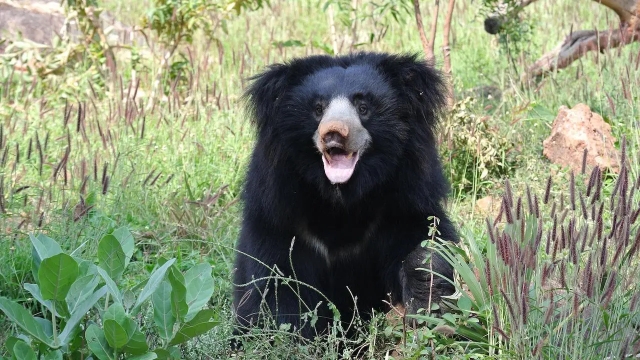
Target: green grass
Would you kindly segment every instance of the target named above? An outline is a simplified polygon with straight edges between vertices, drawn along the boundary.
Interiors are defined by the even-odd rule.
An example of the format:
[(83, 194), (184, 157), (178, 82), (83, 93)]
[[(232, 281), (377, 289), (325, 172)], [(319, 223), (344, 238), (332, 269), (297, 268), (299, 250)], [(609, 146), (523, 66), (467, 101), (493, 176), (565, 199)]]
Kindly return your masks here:
[[(232, 326), (230, 311), (230, 274), (240, 217), (239, 195), (254, 135), (240, 99), (247, 78), (272, 63), (323, 51), (310, 45), (278, 48), (273, 42), (293, 40), (331, 44), (330, 26), (321, 1), (280, 1), (272, 1), (271, 7), (230, 17), (226, 22), (227, 32), (216, 31), (218, 44), (202, 36), (182, 51), (191, 54), (190, 68), (183, 75), (192, 81), (152, 108), (143, 111), (157, 64), (149, 58), (161, 54), (156, 47), (143, 60), (150, 70), (138, 69), (142, 103), (126, 100), (131, 78), (131, 65), (125, 60), (120, 65), (122, 81), (97, 99), (92, 94), (86, 79), (67, 85), (83, 95), (65, 101), (59, 88), (65, 82), (32, 85), (31, 79), (8, 68), (0, 69), (0, 81), (0, 125), (2, 129), (0, 174), (4, 213), (0, 213), (0, 295), (31, 302), (21, 284), (30, 281), (31, 252), (27, 234), (39, 230), (62, 242), (64, 249), (74, 249), (85, 243), (84, 252), (92, 253), (97, 239), (112, 225), (129, 225), (137, 241), (139, 268), (160, 256), (176, 257), (184, 266), (203, 260), (211, 262), (217, 282), (212, 304), (224, 323), (185, 349), (186, 358), (221, 358), (227, 355), (226, 345)], [(522, 71), (545, 51), (553, 48), (570, 30), (615, 25), (615, 16), (594, 2), (540, 0), (525, 11), (533, 26), (530, 41), (522, 45), (522, 54), (514, 54), (515, 67), (494, 38), (484, 32), (478, 3), (458, 1), (454, 17), (451, 52), (455, 90), (458, 95), (473, 88), (490, 85), (502, 90), (502, 99), (486, 101), (471, 110), (479, 116), (485, 116), (500, 135), (512, 141), (519, 160), (509, 175), (515, 193), (523, 194), (527, 185), (541, 196), (550, 173), (555, 181), (554, 193), (569, 190), (569, 171), (549, 163), (542, 155), (542, 143), (560, 106), (584, 102), (610, 122), (616, 139), (627, 136), (632, 178), (638, 177), (640, 74), (637, 64), (640, 44), (586, 57), (528, 89), (516, 84)], [(265, 337), (276, 339), (271, 347), (260, 341), (250, 346), (245, 358), (279, 358), (286, 353), (292, 358), (335, 358), (339, 356), (333, 347), (341, 335), (306, 345), (296, 345), (285, 332), (276, 332)], [(389, 20), (385, 37), (358, 49), (397, 52), (422, 51), (412, 17), (405, 16), (402, 24)], [(455, 193), (449, 207), (459, 226), (482, 246), (488, 241), (483, 215), (476, 210), (473, 193)], [(398, 326), (390, 330), (381, 316), (362, 328), (362, 340), (369, 345), (367, 356), (381, 358), (392, 351), (399, 339)], [(137, 21), (149, 8), (150, 2), (129, 3), (115, 0), (103, 4), (125, 22)], [(441, 345), (436, 352), (461, 357), (467, 349), (464, 344), (435, 334), (433, 338), (418, 337), (417, 353), (434, 343)], [(498, 196), (502, 193), (502, 178), (491, 178), (480, 184), (480, 193)], [(359, 23), (361, 41), (382, 31), (382, 26), (367, 18)], [(91, 215), (74, 219), (74, 209), (81, 197), (92, 201)], [(338, 41), (349, 37), (349, 30), (337, 22)], [(570, 342), (580, 331), (559, 336), (562, 342)], [(443, 63), (439, 42), (435, 43), (438, 67)], [(425, 21), (430, 21), (429, 6), (424, 5)], [(83, 109), (78, 132), (78, 103)], [(520, 357), (510, 349), (505, 357)], [(8, 326), (6, 320), (0, 315), (0, 326)], [(132, 272), (128, 281), (140, 280)], [(474, 172), (472, 164), (462, 170)], [(2, 332), (0, 344), (9, 333)], [(521, 355), (531, 350), (520, 347)]]

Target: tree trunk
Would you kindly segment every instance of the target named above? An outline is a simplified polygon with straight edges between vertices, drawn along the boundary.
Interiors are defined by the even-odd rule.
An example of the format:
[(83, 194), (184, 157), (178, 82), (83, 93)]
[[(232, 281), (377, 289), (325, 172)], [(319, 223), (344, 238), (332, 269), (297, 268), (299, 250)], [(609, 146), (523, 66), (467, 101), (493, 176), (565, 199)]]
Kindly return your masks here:
[(451, 26), (452, 16), (455, 4), (455, 0), (449, 0), (447, 12), (444, 26), (443, 47), (442, 47), (444, 55), (443, 71), (449, 83), (448, 88), (447, 101), (449, 106), (452, 106), (454, 102), (453, 85), (451, 81), (452, 77), (452, 71), (450, 55), (450, 45), (449, 38)]
[[(426, 59), (432, 61), (434, 57), (433, 44), (430, 45), (427, 39), (424, 29), (420, 7), (419, 0), (413, 0), (414, 10), (415, 15), (416, 23), (420, 37), (423, 49)], [(436, 18), (434, 21), (438, 20)]]
[(435, 8), (433, 13), (433, 17), (431, 25), (430, 34), (429, 47), (435, 64), (435, 59), (434, 48), (437, 31), (437, 23), (439, 12), (439, 0), (435, 0)]

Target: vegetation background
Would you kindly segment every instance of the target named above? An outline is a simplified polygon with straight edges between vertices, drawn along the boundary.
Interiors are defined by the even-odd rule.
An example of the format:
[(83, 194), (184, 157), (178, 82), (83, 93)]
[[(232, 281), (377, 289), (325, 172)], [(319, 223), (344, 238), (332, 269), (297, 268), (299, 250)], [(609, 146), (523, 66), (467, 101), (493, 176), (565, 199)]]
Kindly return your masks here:
[[(495, 1), (457, 1), (453, 11), (450, 39), (452, 82), (456, 103), (441, 127), (442, 154), (453, 188), (449, 209), (460, 227), (463, 240), (459, 248), (425, 244), (448, 255), (458, 271), (460, 292), (440, 319), (424, 314), (418, 319), (427, 326), (413, 331), (381, 314), (368, 324), (353, 322), (360, 329), (358, 342), (344, 340), (341, 329), (312, 343), (301, 343), (285, 330), (258, 329), (242, 354), (231, 354), (230, 281), (241, 206), (238, 199), (254, 134), (240, 99), (248, 78), (269, 64), (311, 54), (357, 51), (423, 52), (415, 24), (413, 2), (401, 0), (295, 0), (249, 1), (163, 0), (119, 1), (62, 1), (68, 17), (76, 22), (82, 36), (77, 43), (64, 33), (49, 47), (35, 46), (27, 41), (13, 41), (0, 58), (0, 297), (21, 306), (38, 319), (51, 343), (35, 337), (8, 302), (0, 304), (1, 355), (10, 358), (93, 358), (103, 359), (132, 358), (132, 331), (121, 344), (108, 324), (136, 324), (149, 348), (138, 358), (350, 358), (357, 353), (364, 358), (498, 358), (593, 359), (633, 357), (640, 349), (638, 249), (639, 165), (640, 44), (636, 43), (584, 57), (566, 69), (526, 83), (519, 82), (524, 69), (573, 29), (617, 28), (616, 15), (594, 1), (540, 0), (520, 13), (498, 37), (484, 32), (483, 21)], [(609, 122), (624, 161), (620, 173), (574, 174), (542, 157), (542, 144), (561, 105), (571, 107), (583, 102)], [(38, 233), (56, 241), (64, 253), (87, 260), (119, 278), (104, 299), (91, 306), (72, 332), (78, 343), (60, 346), (58, 334), (73, 318), (50, 304), (69, 307), (68, 287), (56, 277), (55, 290), (65, 290), (40, 301), (25, 283), (37, 283), (44, 294), (46, 285), (38, 274), (40, 262), (55, 257), (38, 251)], [(177, 320), (169, 326), (154, 319), (162, 304), (152, 294), (178, 294), (180, 274), (187, 298), (205, 300), (200, 306), (205, 331), (188, 330), (189, 316), (168, 308)], [(110, 30), (95, 20), (103, 8), (137, 29), (130, 38), (115, 45), (107, 40)], [(190, 294), (193, 276), (203, 263), (211, 266), (211, 276), (199, 272), (200, 286), (212, 290), (206, 297)], [(102, 246), (108, 243), (128, 258), (120, 274)], [(475, 202), (489, 195), (497, 202), (496, 210), (479, 209)], [(436, 2), (421, 3), (424, 22), (431, 21)], [(435, 66), (443, 66), (442, 36), (436, 37)], [(80, 263), (87, 281), (110, 284)], [(151, 289), (152, 271), (169, 271)], [(150, 297), (137, 309), (128, 298), (143, 300), (146, 288)], [(187, 335), (181, 344), (171, 343), (181, 331)], [(90, 344), (104, 344), (102, 353)], [(54, 259), (68, 265), (66, 256)]]

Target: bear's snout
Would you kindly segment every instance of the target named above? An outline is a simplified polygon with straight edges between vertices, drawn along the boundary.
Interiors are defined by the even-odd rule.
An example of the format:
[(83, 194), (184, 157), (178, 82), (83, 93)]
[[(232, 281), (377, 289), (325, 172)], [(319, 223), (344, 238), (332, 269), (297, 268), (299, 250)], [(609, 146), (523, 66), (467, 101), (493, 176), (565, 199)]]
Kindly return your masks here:
[(345, 149), (347, 142), (349, 131), (349, 129), (347, 125), (341, 122), (336, 121), (320, 124), (319, 130), (319, 134), (322, 141), (322, 144), (325, 149), (336, 148)]
[(322, 122), (319, 127), (318, 130), (320, 134), (323, 139), (327, 136), (333, 133), (344, 138), (348, 137), (349, 133), (349, 127), (344, 122), (340, 121), (330, 121), (326, 122)]

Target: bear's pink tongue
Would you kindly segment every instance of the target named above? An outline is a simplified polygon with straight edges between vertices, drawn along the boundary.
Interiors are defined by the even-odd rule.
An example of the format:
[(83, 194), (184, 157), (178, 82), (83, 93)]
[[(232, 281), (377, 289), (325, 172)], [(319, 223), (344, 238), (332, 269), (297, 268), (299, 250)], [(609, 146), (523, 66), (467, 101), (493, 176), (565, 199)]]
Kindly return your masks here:
[(336, 154), (332, 156), (326, 153), (322, 155), (325, 173), (327, 177), (333, 184), (340, 183), (344, 183), (348, 181), (352, 175), (359, 157), (357, 152), (354, 154), (349, 155), (343, 154)]

